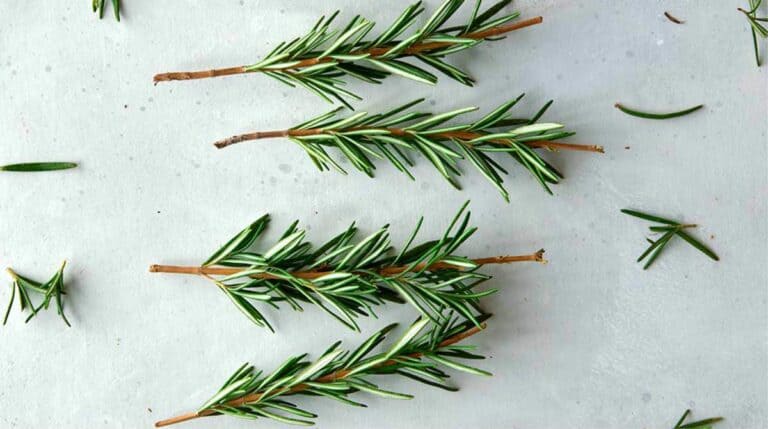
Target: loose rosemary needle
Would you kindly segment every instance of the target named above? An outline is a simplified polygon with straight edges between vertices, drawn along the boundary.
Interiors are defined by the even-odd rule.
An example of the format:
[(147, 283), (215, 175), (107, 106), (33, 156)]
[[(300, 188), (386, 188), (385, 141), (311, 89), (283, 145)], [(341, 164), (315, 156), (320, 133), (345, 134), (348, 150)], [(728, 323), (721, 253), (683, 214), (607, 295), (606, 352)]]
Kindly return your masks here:
[(686, 418), (688, 417), (691, 411), (690, 409), (687, 409), (681, 417), (676, 424), (673, 429), (711, 429), (712, 425), (720, 421), (724, 420), (723, 417), (717, 417), (709, 418), (694, 422), (684, 423)]
[(616, 103), (614, 107), (627, 114), (638, 117), (659, 120), (668, 119), (686, 115), (701, 109), (704, 105), (702, 104), (678, 111), (667, 113), (651, 113), (633, 109), (626, 107), (620, 103)]
[(23, 163), (0, 166), (0, 171), (17, 172), (38, 172), (62, 170), (76, 168), (78, 164), (70, 162), (41, 162), (37, 163)]
[(686, 232), (685, 229), (694, 228), (698, 226), (694, 224), (685, 224), (681, 222), (652, 215), (629, 209), (623, 209), (621, 212), (631, 216), (652, 222), (658, 223), (663, 225), (652, 226), (648, 228), (652, 233), (663, 234), (656, 240), (646, 239), (651, 244), (641, 255), (637, 260), (637, 263), (650, 256), (643, 269), (649, 268), (662, 252), (668, 243), (675, 237), (681, 238), (713, 260), (719, 261), (719, 257), (715, 253), (702, 243)]

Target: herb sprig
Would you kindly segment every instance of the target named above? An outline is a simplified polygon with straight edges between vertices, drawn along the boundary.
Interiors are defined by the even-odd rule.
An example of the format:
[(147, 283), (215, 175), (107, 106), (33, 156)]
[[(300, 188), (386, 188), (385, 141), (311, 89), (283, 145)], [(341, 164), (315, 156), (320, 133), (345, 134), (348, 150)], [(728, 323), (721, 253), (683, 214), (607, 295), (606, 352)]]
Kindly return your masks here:
[[(92, 8), (94, 13), (98, 13), (99, 19), (103, 18), (104, 14), (105, 7), (108, 0), (92, 0)], [(120, 0), (111, 0), (112, 5), (115, 19), (119, 22), (120, 20)]]
[[(196, 411), (157, 422), (155, 427), (162, 427), (206, 416), (223, 415), (249, 419), (265, 418), (284, 423), (307, 426), (314, 424), (313, 420), (317, 415), (299, 407), (285, 399), (301, 395), (325, 397), (353, 406), (365, 407), (365, 405), (349, 398), (356, 391), (394, 399), (411, 399), (412, 395), (384, 390), (370, 380), (373, 375), (400, 375), (423, 383), (450, 391), (458, 390), (445, 383), (450, 376), (443, 370), (452, 369), (476, 375), (491, 376), (488, 372), (466, 364), (462, 360), (485, 359), (480, 355), (474, 354), (474, 346), (456, 344), (486, 327), (485, 323), (475, 326), (468, 322), (459, 323), (455, 317), (447, 317), (438, 325), (430, 324), (430, 328), (421, 333), (430, 322), (426, 319), (417, 320), (387, 351), (371, 353), (397, 325), (390, 325), (374, 334), (353, 351), (343, 351), (338, 341), (314, 361), (308, 360), (306, 354), (292, 357), (268, 375), (247, 363), (240, 367), (208, 401)], [(484, 322), (490, 315), (484, 315), (480, 320)]]
[(723, 420), (725, 420), (721, 417), (708, 418), (698, 421), (688, 423), (684, 423), (685, 419), (689, 416), (691, 409), (687, 409), (681, 417), (676, 424), (673, 429), (711, 429), (713, 424)]
[(436, 75), (404, 59), (414, 59), (463, 84), (471, 86), (474, 81), (467, 73), (444, 61), (444, 57), (477, 46), (483, 42), (504, 39), (503, 35), (518, 29), (541, 23), (543, 18), (538, 17), (515, 23), (518, 13), (506, 14), (500, 13), (512, 0), (502, 0), (481, 13), (481, 0), (477, 1), (469, 19), (464, 25), (448, 27), (444, 26), (466, 0), (446, 0), (423, 25), (407, 36), (403, 35), (415, 26), (418, 16), (424, 12), (421, 0), (406, 8), (400, 16), (376, 38), (366, 39), (375, 23), (357, 14), (343, 29), (330, 29), (339, 11), (327, 18), (322, 16), (308, 33), (287, 43), (281, 43), (263, 59), (251, 65), (204, 71), (162, 73), (154, 77), (154, 83), (175, 80), (188, 80), (249, 73), (262, 73), (292, 87), (303, 87), (331, 103), (335, 100), (349, 106), (347, 99), (361, 99), (357, 95), (344, 88), (348, 76), (367, 83), (378, 84), (392, 74), (428, 84), (435, 84), (438, 79)]
[(563, 130), (562, 124), (537, 122), (553, 102), (548, 102), (532, 118), (516, 119), (509, 115), (510, 110), (523, 98), (520, 96), (503, 104), (478, 120), (455, 125), (445, 125), (446, 122), (476, 110), (478, 107), (468, 107), (434, 115), (430, 113), (407, 110), (424, 100), (419, 99), (383, 113), (370, 115), (365, 112), (360, 112), (347, 117), (337, 117), (341, 107), (286, 130), (257, 132), (234, 136), (215, 143), (215, 147), (222, 148), (246, 141), (277, 137), (288, 138), (302, 148), (321, 171), (332, 168), (346, 175), (346, 172), (327, 152), (326, 148), (335, 148), (357, 169), (372, 178), (375, 168), (374, 159), (388, 161), (401, 172), (414, 179), (409, 169), (414, 164), (404, 152), (421, 153), (453, 187), (461, 189), (456, 177), (460, 175), (459, 161), (468, 161), (496, 188), (505, 200), (509, 202), (509, 192), (504, 188), (502, 175), (508, 172), (491, 155), (507, 154), (530, 172), (546, 191), (552, 195), (549, 185), (558, 183), (564, 176), (540, 156), (534, 149), (565, 150), (604, 152), (601, 146), (583, 145), (555, 142), (576, 133)]
[(648, 269), (663, 251), (667, 244), (675, 237), (681, 238), (713, 260), (719, 261), (719, 257), (710, 249), (685, 231), (686, 229), (695, 228), (697, 224), (686, 224), (681, 222), (643, 213), (635, 210), (623, 209), (621, 212), (634, 217), (661, 224), (663, 225), (652, 226), (648, 228), (652, 233), (663, 234), (656, 240), (646, 239), (651, 244), (640, 256), (636, 262), (640, 262), (647, 257), (650, 256), (643, 269)]
[[(48, 309), (51, 302), (55, 303), (57, 311), (67, 326), (71, 326), (64, 313), (63, 301), (62, 297), (66, 294), (64, 282), (64, 276), (63, 272), (66, 265), (66, 261), (64, 261), (56, 273), (45, 283), (40, 283), (18, 274), (12, 268), (7, 268), (7, 272), (13, 279), (11, 296), (3, 320), (3, 325), (6, 324), (17, 293), (18, 293), (20, 310), (23, 311), (28, 307), (32, 312), (25, 321), (26, 324), (43, 309)], [(30, 294), (38, 294), (42, 295), (43, 299), (40, 304), (36, 306), (32, 303)]]
[(757, 13), (761, 5), (763, 0), (749, 0), (749, 11), (742, 8), (737, 9), (746, 16), (751, 27), (751, 31), (754, 53), (757, 66), (760, 67), (761, 65), (758, 42), (758, 36), (764, 39), (768, 38), (768, 30), (763, 23), (768, 22), (768, 17), (758, 17)]
[(374, 315), (373, 307), (388, 302), (409, 303), (427, 319), (438, 323), (443, 308), (447, 307), (477, 324), (478, 300), (496, 292), (496, 288), (482, 291), (476, 287), (492, 277), (477, 271), (484, 265), (529, 261), (543, 262), (543, 250), (530, 255), (471, 259), (454, 253), (477, 229), (469, 225), (470, 212), (466, 211), (467, 203), (461, 209), (440, 238), (412, 246), (422, 223), (421, 219), (403, 248), (395, 254), (390, 244), (389, 227), (385, 226), (361, 240), (355, 240), (358, 231), (354, 223), (340, 234), (318, 247), (305, 240), (306, 231), (297, 227), (297, 222), (291, 224), (275, 245), (260, 253), (250, 250), (268, 225), (269, 217), (263, 216), (235, 236), (199, 267), (187, 267), (156, 265), (150, 267), (151, 272), (201, 275), (209, 279), (256, 325), (272, 329), (271, 325), (253, 303), (260, 302), (277, 309), (279, 303), (284, 302), (297, 311), (302, 311), (302, 302), (314, 304), (351, 329), (359, 330), (356, 317)]
[(78, 164), (70, 162), (40, 162), (36, 163), (23, 163), (0, 166), (0, 171), (17, 172), (34, 172), (55, 171), (76, 168)]

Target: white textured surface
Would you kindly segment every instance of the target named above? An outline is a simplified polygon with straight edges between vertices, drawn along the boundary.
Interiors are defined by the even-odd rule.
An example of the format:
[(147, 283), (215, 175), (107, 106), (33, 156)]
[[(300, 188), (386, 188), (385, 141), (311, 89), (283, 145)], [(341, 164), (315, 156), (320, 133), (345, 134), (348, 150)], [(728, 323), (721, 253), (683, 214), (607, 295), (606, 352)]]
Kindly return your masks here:
[[(299, 400), (320, 414), (319, 427), (426, 428), (635, 428), (670, 427), (687, 406), (699, 417), (726, 415), (722, 428), (768, 428), (767, 291), (766, 70), (754, 67), (747, 23), (735, 9), (740, 1), (520, 1), (515, 5), (525, 16), (544, 15), (544, 24), (452, 59), (479, 79), (476, 89), (466, 88), (445, 79), (434, 89), (392, 77), (381, 89), (355, 85), (366, 101), (357, 106), (374, 111), (424, 95), (436, 110), (475, 104), (486, 110), (522, 92), (528, 92), (522, 111), (530, 113), (549, 98), (557, 100), (545, 119), (564, 122), (580, 134), (573, 141), (606, 145), (606, 156), (562, 152), (548, 157), (568, 175), (551, 198), (516, 167), (509, 180), (513, 202), (506, 205), (474, 171), (461, 179), (466, 191), (453, 191), (420, 159), (415, 184), (384, 166), (376, 179), (316, 172), (300, 150), (287, 141), (276, 140), (216, 151), (210, 142), (237, 132), (285, 127), (329, 108), (322, 101), (264, 77), (250, 76), (151, 86), (156, 72), (236, 65), (256, 60), (278, 42), (303, 33), (319, 15), (337, 8), (388, 23), (407, 2), (312, 1), (125, 1), (125, 22), (99, 21), (79, 2), (0, 2), (0, 162), (72, 159), (82, 163), (82, 169), (58, 174), (0, 175), (0, 262), (36, 278), (49, 275), (64, 257), (69, 260), (71, 330), (49, 313), (26, 326), (18, 312), (0, 333), (0, 428), (148, 427), (157, 419), (195, 408), (244, 360), (269, 370), (290, 353), (319, 350), (338, 338), (353, 346), (363, 339), (312, 309), (302, 314), (267, 311), (279, 334), (252, 327), (221, 293), (201, 279), (147, 274), (149, 263), (199, 263), (225, 239), (265, 211), (274, 214), (272, 234), (299, 217), (318, 241), (356, 219), (365, 231), (390, 222), (397, 242), (404, 239), (420, 214), (427, 214), (426, 234), (437, 234), (464, 200), (470, 198), (479, 233), (464, 247), (469, 256), (527, 252), (545, 246), (551, 264), (491, 268), (501, 292), (484, 303), (496, 315), (488, 332), (473, 339), (491, 358), (482, 365), (496, 374), (491, 380), (457, 374), (455, 381), (463, 390), (455, 395), (398, 379), (384, 385), (416, 394), (414, 401), (390, 401), (364, 396), (371, 408), (360, 410), (321, 400)], [(703, 224), (696, 232), (723, 257), (717, 264), (678, 242), (646, 273), (633, 261), (644, 248), (644, 223), (619, 214), (619, 209), (630, 206)], [(612, 108), (615, 101), (663, 111), (705, 102), (705, 110), (681, 119), (657, 123), (626, 116)], [(409, 307), (388, 307), (363, 325), (365, 334), (391, 321), (409, 322), (415, 315)], [(247, 422), (223, 417), (190, 423), (188, 427), (279, 427), (269, 422)], [(676, 26), (661, 16), (665, 9), (688, 21)], [(7, 300), (10, 288), (1, 288), (0, 299)]]

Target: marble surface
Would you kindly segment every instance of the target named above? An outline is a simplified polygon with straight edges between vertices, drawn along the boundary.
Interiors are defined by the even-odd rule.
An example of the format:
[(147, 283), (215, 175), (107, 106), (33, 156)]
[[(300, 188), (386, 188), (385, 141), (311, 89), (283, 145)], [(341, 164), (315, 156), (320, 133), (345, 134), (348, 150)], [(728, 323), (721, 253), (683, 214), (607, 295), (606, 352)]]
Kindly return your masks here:
[[(78, 160), (82, 168), (58, 174), (0, 174), (0, 264), (42, 279), (67, 258), (69, 329), (53, 314), (45, 313), (26, 326), (16, 311), (0, 333), (0, 426), (21, 428), (148, 427), (156, 420), (196, 408), (245, 360), (270, 370), (289, 354), (320, 350), (339, 338), (352, 347), (363, 339), (312, 308), (303, 313), (266, 311), (278, 334), (253, 327), (218, 290), (202, 279), (148, 274), (150, 263), (194, 264), (204, 259), (227, 238), (264, 212), (273, 214), (272, 237), (297, 217), (317, 242), (356, 220), (365, 232), (391, 222), (395, 243), (403, 242), (420, 215), (426, 215), (424, 235), (437, 235), (464, 201), (471, 198), (474, 222), (480, 229), (463, 250), (471, 256), (529, 252), (544, 246), (551, 263), (488, 268), (501, 292), (483, 303), (495, 315), (487, 332), (472, 339), (490, 357), (481, 365), (495, 374), (491, 379), (458, 374), (452, 380), (462, 389), (456, 395), (403, 380), (386, 380), (385, 387), (417, 395), (411, 402), (360, 396), (371, 407), (360, 410), (321, 400), (301, 399), (301, 404), (320, 413), (319, 427), (350, 428), (648, 428), (671, 427), (684, 409), (692, 407), (695, 417), (726, 416), (719, 428), (768, 428), (768, 322), (767, 135), (767, 67), (755, 68), (747, 22), (735, 9), (742, 1), (518, 1), (514, 6), (524, 17), (544, 15), (543, 24), (450, 59), (476, 76), (478, 85), (470, 89), (444, 79), (434, 88), (392, 77), (383, 87), (352, 85), (365, 99), (358, 108), (373, 111), (424, 96), (433, 111), (475, 105), (487, 110), (525, 91), (520, 113), (531, 113), (551, 97), (556, 101), (544, 119), (564, 123), (579, 134), (570, 141), (605, 145), (606, 155), (565, 152), (545, 155), (568, 176), (548, 197), (527, 174), (514, 166), (508, 181), (512, 202), (506, 204), (478, 173), (467, 171), (461, 192), (453, 190), (420, 158), (414, 183), (385, 165), (373, 181), (360, 174), (319, 173), (297, 147), (281, 139), (216, 151), (209, 143), (237, 132), (285, 127), (330, 109), (322, 100), (259, 75), (152, 86), (153, 73), (253, 63), (279, 42), (304, 33), (319, 15), (338, 9), (367, 16), (384, 25), (408, 2), (219, 0), (165, 2), (125, 0), (123, 23), (98, 19), (80, 2), (0, 2), (0, 163), (48, 160)], [(644, 246), (644, 223), (618, 213), (629, 206), (702, 224), (695, 233), (722, 256), (716, 264), (683, 243), (675, 243), (649, 272), (633, 262)], [(675, 121), (650, 121), (626, 116), (612, 107), (616, 101), (663, 112), (704, 102), (704, 110)], [(380, 310), (381, 319), (362, 321), (364, 335), (392, 321), (409, 322), (416, 316), (410, 307), (392, 306)], [(187, 424), (189, 428), (270, 428), (282, 425), (221, 417)], [(663, 18), (665, 9), (687, 22), (677, 26)], [(9, 299), (10, 289), (4, 279), (0, 300)]]

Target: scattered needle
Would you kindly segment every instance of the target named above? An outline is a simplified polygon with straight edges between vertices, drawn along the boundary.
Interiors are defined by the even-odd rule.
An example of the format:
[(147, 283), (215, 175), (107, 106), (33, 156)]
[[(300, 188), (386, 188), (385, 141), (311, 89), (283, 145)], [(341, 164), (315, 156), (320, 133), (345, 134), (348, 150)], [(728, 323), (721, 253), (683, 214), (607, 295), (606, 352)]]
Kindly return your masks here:
[(683, 424), (685, 420), (689, 415), (691, 411), (690, 409), (686, 410), (673, 429), (711, 429), (713, 424), (723, 420), (723, 417), (715, 417), (689, 423)]
[(686, 115), (701, 109), (705, 105), (701, 104), (693, 107), (678, 111), (669, 113), (650, 113), (628, 108), (619, 103), (615, 103), (615, 107), (627, 114), (638, 117), (649, 119), (661, 120), (673, 118)]
[(3, 166), (0, 166), (0, 171), (19, 172), (38, 172), (71, 169), (77, 167), (78, 164), (70, 162), (42, 162), (38, 163), (27, 163), (11, 164)]

